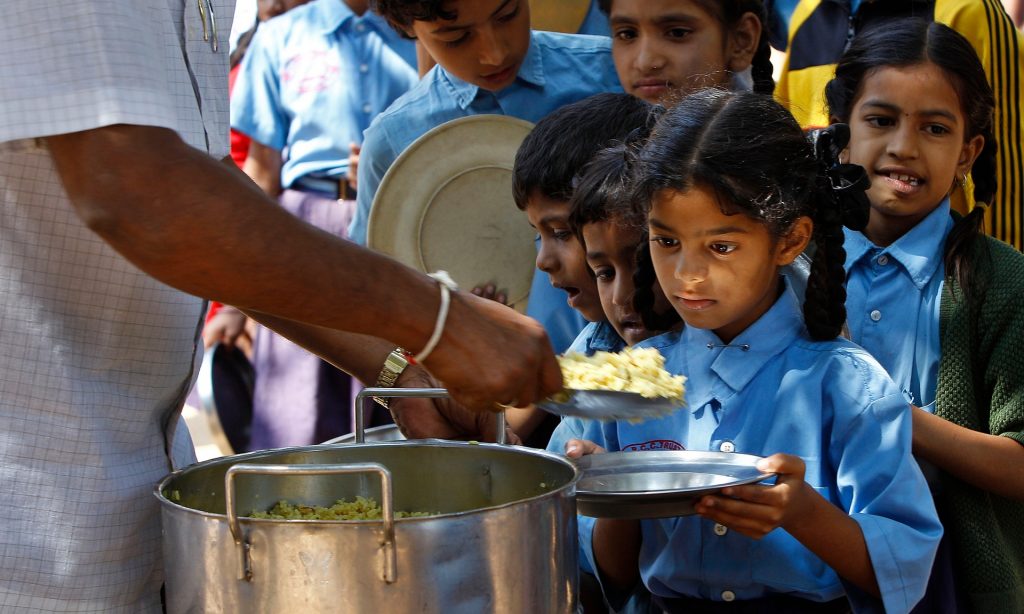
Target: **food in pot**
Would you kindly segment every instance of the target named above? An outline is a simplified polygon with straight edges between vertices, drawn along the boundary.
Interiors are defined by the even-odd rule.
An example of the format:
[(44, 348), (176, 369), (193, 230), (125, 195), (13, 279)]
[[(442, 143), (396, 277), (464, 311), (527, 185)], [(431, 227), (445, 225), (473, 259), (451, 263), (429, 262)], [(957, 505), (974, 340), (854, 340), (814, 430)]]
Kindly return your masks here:
[[(286, 500), (281, 500), (266, 512), (254, 510), (248, 516), (252, 518), (267, 519), (300, 520), (368, 520), (381, 519), (383, 515), (382, 509), (374, 499), (357, 496), (354, 501), (339, 499), (329, 507), (294, 504)], [(415, 512), (395, 511), (395, 518), (424, 517), (437, 514), (429, 512)]]
[(574, 351), (559, 357), (565, 388), (579, 390), (611, 390), (637, 393), (646, 398), (668, 398), (683, 403), (685, 376), (669, 374), (664, 368), (664, 358), (656, 348), (626, 348), (619, 352), (595, 352), (591, 357)]

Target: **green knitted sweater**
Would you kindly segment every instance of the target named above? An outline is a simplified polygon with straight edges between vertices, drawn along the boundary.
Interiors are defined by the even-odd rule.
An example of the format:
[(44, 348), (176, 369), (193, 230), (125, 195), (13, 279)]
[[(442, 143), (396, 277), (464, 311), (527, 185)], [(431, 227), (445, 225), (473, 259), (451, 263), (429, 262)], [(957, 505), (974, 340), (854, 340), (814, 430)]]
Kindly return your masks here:
[[(1009, 437), (1024, 445), (1024, 255), (1005, 244), (985, 236), (973, 249), (973, 288), (977, 288), (969, 302), (958, 285), (947, 277), (940, 304), (941, 355), (935, 405), (935, 415), (973, 430)], [(959, 586), (966, 597), (973, 613), (1024, 613), (1024, 503), (1003, 498), (981, 490), (944, 473), (943, 486), (936, 502), (952, 543)]]

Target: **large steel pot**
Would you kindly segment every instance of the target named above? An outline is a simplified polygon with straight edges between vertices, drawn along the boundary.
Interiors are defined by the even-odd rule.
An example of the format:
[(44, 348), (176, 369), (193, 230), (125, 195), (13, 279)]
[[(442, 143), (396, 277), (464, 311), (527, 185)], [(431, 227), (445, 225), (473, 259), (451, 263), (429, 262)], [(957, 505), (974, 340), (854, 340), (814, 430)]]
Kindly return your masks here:
[[(265, 451), (207, 461), (172, 474), (161, 482), (155, 493), (161, 503), (168, 612), (190, 612), (462, 612), (471, 613), (574, 612), (576, 607), (577, 557), (575, 486), (579, 473), (566, 459), (543, 451), (498, 445), (423, 440), (335, 446), (328, 445)], [(268, 508), (280, 499), (322, 505), (358, 495), (372, 497), (385, 506), (383, 521), (314, 521), (250, 519), (240, 515)], [(441, 512), (431, 518), (392, 519), (392, 510)]]

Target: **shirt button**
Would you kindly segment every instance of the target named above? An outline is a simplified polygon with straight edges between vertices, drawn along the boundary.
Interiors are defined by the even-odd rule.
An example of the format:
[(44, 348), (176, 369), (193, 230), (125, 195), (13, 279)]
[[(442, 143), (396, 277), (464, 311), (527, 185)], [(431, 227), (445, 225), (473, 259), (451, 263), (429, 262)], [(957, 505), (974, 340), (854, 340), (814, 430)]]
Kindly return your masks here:
[(877, 322), (881, 320), (882, 316), (881, 312), (878, 310), (874, 310), (870, 312), (869, 316), (872, 321)]
[(360, 64), (359, 68), (360, 72), (364, 73), (368, 73), (369, 68), (368, 64), (364, 63)]
[(733, 442), (729, 441), (724, 441), (720, 446), (720, 451), (730, 453), (735, 451), (735, 446)]
[(713, 528), (714, 533), (718, 536), (724, 536), (728, 532), (728, 528), (721, 524), (716, 523)]
[(372, 109), (371, 105), (369, 104), (364, 104), (362, 108), (362, 111), (367, 114), (371, 113)]
[(366, 28), (365, 24), (361, 23), (357, 23), (355, 27), (356, 31), (360, 32), (364, 32)]
[(888, 256), (883, 254), (877, 260), (878, 264), (883, 266), (887, 265), (889, 261)]
[(726, 590), (721, 593), (721, 597), (723, 601), (730, 602), (734, 601), (736, 597), (732, 591)]

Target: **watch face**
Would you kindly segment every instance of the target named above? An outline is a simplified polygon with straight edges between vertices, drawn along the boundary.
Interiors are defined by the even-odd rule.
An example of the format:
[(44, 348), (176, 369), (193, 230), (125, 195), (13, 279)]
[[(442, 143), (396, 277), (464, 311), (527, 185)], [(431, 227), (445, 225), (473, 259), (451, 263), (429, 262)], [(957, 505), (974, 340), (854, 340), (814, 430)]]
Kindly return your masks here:
[(377, 379), (374, 387), (392, 387), (399, 376), (405, 369), (410, 362), (397, 349), (389, 354)]

